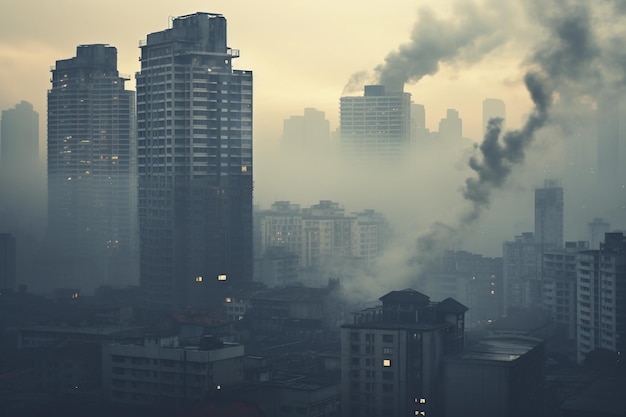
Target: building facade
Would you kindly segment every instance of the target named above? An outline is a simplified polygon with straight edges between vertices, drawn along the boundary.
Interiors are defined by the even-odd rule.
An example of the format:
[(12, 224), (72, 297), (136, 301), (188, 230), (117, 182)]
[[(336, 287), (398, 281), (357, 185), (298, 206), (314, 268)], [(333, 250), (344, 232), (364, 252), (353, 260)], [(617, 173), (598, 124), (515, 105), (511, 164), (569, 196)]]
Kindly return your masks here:
[(565, 332), (565, 337), (572, 340), (576, 340), (577, 314), (577, 253), (588, 249), (586, 242), (566, 242), (564, 249), (557, 249), (544, 252), (543, 257), (542, 299), (544, 309), (550, 312), (555, 325)]
[(161, 405), (165, 407), (180, 407), (202, 402), (218, 391), (234, 386), (243, 381), (243, 361), (244, 349), (243, 345), (221, 342), (211, 337), (204, 337), (193, 343), (181, 344), (176, 337), (154, 337), (145, 337), (143, 343), (135, 344), (107, 344), (102, 347), (102, 367), (103, 389), (109, 400), (122, 403), (143, 405), (150, 404)]
[(532, 233), (527, 232), (520, 235), (516, 236), (514, 241), (503, 242), (503, 286), (504, 292), (503, 307), (505, 315), (510, 308), (526, 308), (539, 305), (541, 292), (540, 267), (539, 265), (541, 253)]
[(563, 248), (564, 207), (563, 194), (563, 188), (559, 186), (556, 181), (546, 180), (543, 188), (539, 188), (535, 189), (535, 210), (534, 219), (535, 231), (534, 236), (536, 241), (540, 246), (540, 250), (543, 252), (549, 249), (559, 248)]
[(239, 56), (239, 51), (227, 47), (226, 19), (220, 14), (197, 13), (172, 19), (172, 28), (149, 34), (141, 47), (141, 71), (136, 75), (137, 89), (140, 251), (141, 286), (146, 297), (146, 308), (160, 310), (176, 310), (187, 306), (206, 307), (211, 299), (220, 300), (229, 288), (252, 279), (252, 71), (232, 69), (232, 60)]
[(86, 293), (102, 284), (115, 285), (128, 285), (136, 282), (135, 260), (136, 256), (136, 186), (134, 116), (134, 92), (125, 89), (126, 78), (117, 71), (117, 49), (106, 44), (78, 45), (75, 57), (57, 61), (52, 71), (52, 87), (48, 92), (48, 229), (49, 248), (54, 254), (55, 274), (63, 277), (57, 285), (79, 287)]
[(581, 252), (577, 260), (577, 284), (578, 288), (577, 303), (578, 328), (577, 339), (577, 354), (579, 363), (583, 361), (587, 353), (597, 348), (607, 349), (622, 354), (626, 349), (626, 342), (622, 336), (626, 333), (626, 236), (621, 232), (614, 232), (605, 234), (605, 242), (600, 245), (600, 249)]
[(443, 406), (442, 379), (444, 356), (462, 352), (464, 343), (464, 315), (468, 308), (451, 298), (437, 303), (431, 302), (429, 297), (411, 289), (393, 291), (380, 298), (382, 306), (367, 309), (355, 314), (352, 323), (344, 324), (341, 329), (342, 415), (347, 417), (362, 416), (386, 416), (391, 417), (429, 415), (440, 415)]
[(410, 130), (411, 120), (410, 109), (411, 99), (409, 93), (399, 92), (386, 92), (383, 85), (370, 85), (365, 87), (363, 96), (348, 96), (340, 98), (340, 136), (342, 153), (347, 157), (356, 161), (369, 162), (375, 161), (384, 163), (397, 162), (406, 154), (410, 146)]
[(544, 380), (545, 343), (535, 337), (498, 337), (486, 338), (459, 355), (446, 358), (444, 363), (445, 411), (441, 415), (446, 417), (467, 416), (494, 417), (518, 417), (530, 415), (541, 415), (545, 407), (542, 401)]

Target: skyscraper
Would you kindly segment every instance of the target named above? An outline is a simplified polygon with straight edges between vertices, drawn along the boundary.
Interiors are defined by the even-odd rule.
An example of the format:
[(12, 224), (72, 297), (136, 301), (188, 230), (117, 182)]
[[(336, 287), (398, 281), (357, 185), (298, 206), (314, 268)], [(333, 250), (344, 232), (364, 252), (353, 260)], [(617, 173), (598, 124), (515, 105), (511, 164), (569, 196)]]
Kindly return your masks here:
[(623, 336), (626, 332), (626, 235), (621, 232), (605, 233), (604, 242), (600, 244), (600, 249), (580, 252), (577, 259), (577, 354), (579, 363), (583, 361), (587, 353), (597, 348), (607, 349), (622, 354), (626, 349), (626, 342)]
[(364, 87), (364, 96), (348, 96), (340, 98), (340, 131), (342, 152), (348, 157), (361, 161), (397, 162), (406, 153), (410, 145), (410, 126), (411, 122), (410, 107), (410, 94), (402, 92), (385, 92), (385, 86), (379, 85), (369, 85)]
[(43, 232), (45, 221), (45, 171), (39, 157), (39, 115), (28, 102), (22, 101), (13, 108), (2, 111), (0, 143), (0, 214), (0, 229), (11, 230), (22, 237), (24, 233), (34, 237), (39, 237)]
[(57, 61), (52, 71), (52, 88), (48, 93), (48, 204), (49, 238), (51, 258), (59, 268), (52, 269), (56, 286), (71, 286), (88, 292), (101, 284), (126, 285), (133, 283), (136, 234), (136, 191), (134, 116), (134, 92), (124, 89), (128, 78), (120, 75), (117, 69), (117, 48), (103, 44), (79, 45), (75, 57)]
[(197, 13), (173, 19), (171, 28), (150, 34), (141, 46), (141, 70), (137, 75), (138, 165), (139, 174), (140, 281), (148, 309), (170, 311), (190, 306), (209, 307), (210, 301), (224, 294), (220, 291), (252, 279), (252, 71), (232, 69), (232, 61), (240, 52), (227, 46), (226, 19), (220, 14)]
[(557, 181), (551, 180), (546, 180), (543, 188), (539, 188), (535, 189), (535, 234), (534, 232), (535, 239), (542, 252), (548, 249), (562, 248), (563, 244), (564, 205), (563, 198), (563, 190), (559, 185)]
[(505, 104), (502, 100), (494, 98), (488, 98), (483, 101), (483, 136), (486, 131), (486, 128), (489, 122), (493, 118), (502, 118), (502, 130), (505, 130), (506, 112)]

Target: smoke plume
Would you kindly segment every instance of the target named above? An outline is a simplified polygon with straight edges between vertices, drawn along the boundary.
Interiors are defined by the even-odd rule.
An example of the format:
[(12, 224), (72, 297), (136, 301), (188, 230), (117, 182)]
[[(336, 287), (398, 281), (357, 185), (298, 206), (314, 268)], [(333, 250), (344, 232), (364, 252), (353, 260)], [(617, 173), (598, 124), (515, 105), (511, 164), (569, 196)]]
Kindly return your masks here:
[[(538, 131), (550, 122), (550, 112), (553, 100), (562, 97), (572, 101), (597, 100), (598, 94), (604, 91), (621, 88), (625, 78), (626, 59), (623, 50), (615, 47), (619, 35), (600, 23), (597, 18), (606, 14), (618, 15), (625, 9), (615, 3), (607, 3), (610, 9), (593, 10), (591, 1), (553, 0), (547, 4), (543, 1), (530, 2), (527, 10), (530, 20), (543, 35), (532, 49), (524, 65), (528, 68), (524, 81), (533, 103), (533, 109), (522, 128), (501, 134), (501, 120), (491, 120), (482, 142), (477, 148), (477, 154), (470, 158), (469, 165), (476, 175), (466, 179), (462, 193), (469, 206), (455, 225), (434, 225), (430, 232), (418, 238), (416, 255), (411, 263), (426, 264), (443, 250), (458, 245), (485, 208), (489, 207), (494, 190), (504, 187), (514, 168), (524, 162), (525, 156)], [(388, 57), (381, 73), (381, 80), (398, 80), (417, 81), (426, 70), (435, 72), (440, 61), (457, 59), (466, 46), (459, 48), (450, 48), (434, 62), (427, 58), (428, 65), (418, 65), (425, 70), (413, 71), (416, 66), (407, 63), (412, 60), (418, 60), (424, 49), (403, 48)], [(470, 36), (480, 39), (480, 32), (468, 32)], [(452, 33), (465, 31), (453, 26)], [(413, 44), (420, 44), (415, 38)], [(621, 26), (614, 22), (614, 27)]]

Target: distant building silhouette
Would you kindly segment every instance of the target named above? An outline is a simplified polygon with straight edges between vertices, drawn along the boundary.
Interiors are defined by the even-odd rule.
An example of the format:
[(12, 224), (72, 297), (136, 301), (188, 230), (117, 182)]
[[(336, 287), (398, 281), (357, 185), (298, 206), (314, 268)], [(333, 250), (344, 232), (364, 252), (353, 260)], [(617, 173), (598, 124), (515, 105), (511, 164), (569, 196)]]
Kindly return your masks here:
[[(14, 108), (2, 111), (0, 146), (0, 168), (5, 169), (18, 170), (32, 169), (39, 164), (39, 115), (33, 108), (32, 104), (26, 101), (22, 101), (14, 106)], [(15, 175), (19, 176), (19, 172), (15, 172)]]
[(459, 141), (463, 138), (462, 129), (462, 120), (459, 116), (458, 110), (453, 109), (448, 109), (447, 112), (446, 118), (442, 119), (439, 124), (439, 135), (440, 139), (447, 140)]
[(10, 231), (19, 235), (28, 234), (34, 237), (41, 238), (45, 227), (45, 170), (39, 154), (39, 115), (28, 102), (22, 101), (13, 108), (2, 111), (0, 139), (0, 231)]
[(564, 210), (563, 189), (556, 181), (546, 180), (543, 188), (539, 188), (535, 189), (535, 215), (534, 219), (535, 225), (535, 240), (541, 247), (542, 251), (554, 248), (562, 248), (563, 244)]
[(319, 152), (328, 150), (330, 143), (330, 123), (325, 117), (325, 112), (311, 108), (304, 108), (304, 115), (293, 115), (283, 121), (283, 126), (282, 145), (289, 150), (295, 150), (305, 152)]
[(424, 105), (415, 103), (411, 103), (411, 140), (414, 144), (418, 144), (422, 141), (428, 138), (430, 132), (426, 127), (426, 113)]
[(226, 46), (227, 22), (221, 14), (196, 13), (174, 18), (170, 29), (149, 34), (141, 46), (141, 70), (137, 75), (139, 207), (141, 254), (141, 287), (145, 296), (147, 308), (164, 311), (182, 309), (189, 306), (206, 307), (223, 298), (230, 288), (252, 280), (252, 71), (232, 69), (232, 60), (239, 56), (239, 51)]
[(588, 223), (588, 233), (589, 249), (599, 249), (601, 244), (604, 240), (606, 233), (610, 232), (610, 224), (602, 219), (600, 218), (595, 218), (592, 222)]
[(135, 206), (136, 184), (134, 118), (134, 92), (125, 89), (124, 85), (128, 78), (120, 75), (117, 68), (117, 48), (103, 44), (79, 45), (75, 57), (57, 61), (52, 71), (52, 87), (48, 93), (48, 235), (51, 260), (56, 262), (52, 270), (56, 276), (50, 279), (62, 279), (54, 284), (80, 287), (83, 293), (88, 293), (100, 285), (129, 285), (136, 281), (136, 210)]
[(348, 158), (363, 162), (381, 162), (386, 163), (399, 161), (406, 153), (410, 145), (411, 136), (410, 131), (411, 118), (410, 113), (410, 94), (402, 92), (386, 92), (383, 85), (369, 85), (364, 88), (364, 96), (348, 96), (340, 98), (340, 136), (342, 153)]
[(500, 99), (494, 98), (488, 98), (483, 100), (482, 107), (482, 114), (483, 122), (482, 127), (483, 135), (486, 133), (486, 129), (490, 119), (497, 118), (502, 119), (502, 131), (506, 130), (506, 109), (504, 101)]

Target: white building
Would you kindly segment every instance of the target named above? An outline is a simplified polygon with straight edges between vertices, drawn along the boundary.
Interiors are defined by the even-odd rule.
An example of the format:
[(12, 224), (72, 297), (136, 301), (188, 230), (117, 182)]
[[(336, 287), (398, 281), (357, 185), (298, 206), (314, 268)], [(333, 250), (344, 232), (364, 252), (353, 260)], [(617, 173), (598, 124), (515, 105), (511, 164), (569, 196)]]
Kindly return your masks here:
[(411, 97), (409, 93), (399, 92), (386, 92), (383, 85), (369, 85), (364, 88), (364, 96), (348, 96), (340, 98), (340, 137), (342, 151), (346, 157), (363, 162), (397, 162), (406, 154), (410, 146), (410, 127), (411, 123), (410, 108)]

